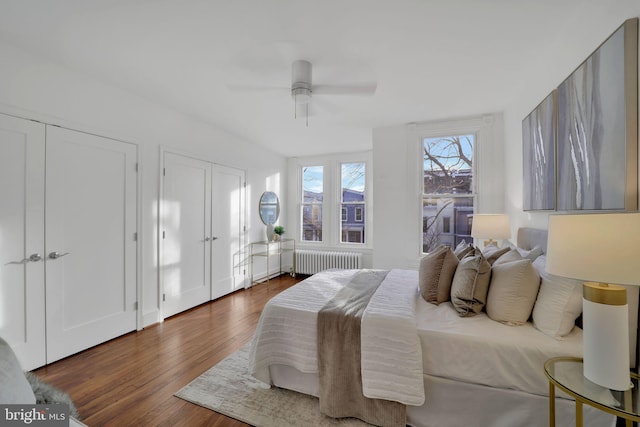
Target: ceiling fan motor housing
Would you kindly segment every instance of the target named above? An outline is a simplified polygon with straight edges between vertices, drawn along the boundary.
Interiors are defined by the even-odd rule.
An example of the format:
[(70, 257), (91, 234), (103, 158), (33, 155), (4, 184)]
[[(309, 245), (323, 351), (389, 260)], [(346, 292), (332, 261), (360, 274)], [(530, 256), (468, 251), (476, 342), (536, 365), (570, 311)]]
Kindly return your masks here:
[(292, 67), (292, 81), (291, 94), (297, 104), (305, 104), (309, 102), (312, 94), (312, 66), (310, 62), (305, 60), (298, 60), (293, 62)]

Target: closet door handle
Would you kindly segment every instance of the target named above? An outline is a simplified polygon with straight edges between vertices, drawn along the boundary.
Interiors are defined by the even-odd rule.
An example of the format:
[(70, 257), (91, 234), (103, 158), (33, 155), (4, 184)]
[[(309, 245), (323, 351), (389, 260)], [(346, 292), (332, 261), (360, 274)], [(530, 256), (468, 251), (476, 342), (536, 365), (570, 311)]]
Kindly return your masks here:
[(53, 251), (55, 252), (49, 252), (48, 258), (54, 260), (70, 254), (69, 252), (61, 253)]
[(18, 264), (25, 264), (29, 262), (37, 262), (41, 260), (42, 260), (42, 256), (37, 253), (33, 253), (35, 254), (31, 254), (28, 258), (25, 258), (19, 261), (12, 261), (5, 264), (5, 265)]

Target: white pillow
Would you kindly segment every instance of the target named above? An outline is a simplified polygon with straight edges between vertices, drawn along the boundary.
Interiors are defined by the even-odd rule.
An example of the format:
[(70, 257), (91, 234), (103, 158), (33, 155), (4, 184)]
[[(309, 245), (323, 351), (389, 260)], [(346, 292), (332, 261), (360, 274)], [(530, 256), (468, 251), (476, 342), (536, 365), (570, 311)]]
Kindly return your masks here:
[(565, 278), (549, 274), (545, 271), (546, 261), (546, 256), (539, 256), (533, 263), (541, 278), (541, 284), (533, 311), (533, 323), (536, 328), (547, 335), (558, 339), (570, 333), (575, 325), (575, 321), (580, 315), (582, 311), (582, 281)]
[(522, 259), (505, 263), (493, 265), (486, 306), (487, 315), (492, 319), (510, 325), (521, 325), (527, 322), (532, 312), (540, 284), (540, 277), (530, 260)]
[(517, 250), (523, 258), (530, 259), (532, 262), (536, 260), (543, 252), (542, 248), (540, 246), (536, 246), (530, 250), (526, 250), (521, 248), (517, 248)]

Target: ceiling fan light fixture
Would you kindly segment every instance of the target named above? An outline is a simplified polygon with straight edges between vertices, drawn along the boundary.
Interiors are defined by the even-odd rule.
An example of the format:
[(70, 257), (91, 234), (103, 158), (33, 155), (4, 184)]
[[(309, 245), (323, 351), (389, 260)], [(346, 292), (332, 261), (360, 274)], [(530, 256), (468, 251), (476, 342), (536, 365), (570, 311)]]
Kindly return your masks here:
[(296, 105), (296, 106), (301, 105), (305, 105), (310, 103), (312, 91), (310, 89), (302, 87), (292, 88), (292, 96)]
[(304, 110), (307, 127), (308, 125), (308, 118), (309, 104), (311, 100), (312, 92), (312, 67), (310, 62), (305, 60), (298, 60), (293, 62), (292, 67), (292, 81), (291, 92), (294, 103), (294, 118), (297, 118), (297, 110), (300, 105)]

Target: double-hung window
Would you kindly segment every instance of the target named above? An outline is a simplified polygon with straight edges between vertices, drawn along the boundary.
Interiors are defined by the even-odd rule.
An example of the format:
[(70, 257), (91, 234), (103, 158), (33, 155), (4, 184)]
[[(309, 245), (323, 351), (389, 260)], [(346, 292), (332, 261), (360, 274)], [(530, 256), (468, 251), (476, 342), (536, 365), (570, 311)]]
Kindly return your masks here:
[(302, 170), (302, 241), (308, 241), (319, 242), (323, 241), (322, 230), (324, 192), (323, 188), (324, 184), (324, 166), (304, 166)]
[(422, 252), (429, 252), (443, 244), (454, 247), (462, 240), (471, 241), (471, 222), (474, 209), (474, 171), (473, 162), (474, 146), (476, 137), (473, 133), (440, 137), (424, 137), (422, 143), (423, 147), (422, 202)]
[(296, 181), (291, 183), (289, 188), (297, 194), (297, 225), (299, 232), (301, 247), (356, 250), (370, 250), (372, 239), (370, 202), (371, 203), (371, 152), (361, 152), (357, 153), (346, 153), (300, 158), (292, 158), (289, 163), (290, 176), (295, 177)]
[(341, 163), (340, 171), (341, 193), (341, 243), (365, 243), (365, 204), (366, 166), (366, 162), (353, 162), (349, 163)]

